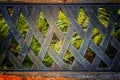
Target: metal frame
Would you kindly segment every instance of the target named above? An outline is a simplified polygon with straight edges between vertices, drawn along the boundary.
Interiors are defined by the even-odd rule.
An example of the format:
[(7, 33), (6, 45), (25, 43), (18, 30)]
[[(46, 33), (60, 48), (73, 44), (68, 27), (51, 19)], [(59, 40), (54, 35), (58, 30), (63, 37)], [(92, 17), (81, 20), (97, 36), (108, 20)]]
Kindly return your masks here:
[[(22, 63), (26, 56), (28, 56), (34, 64), (33, 65), (29, 70), (46, 71), (111, 71), (120, 71), (117, 66), (120, 64), (120, 42), (112, 36), (112, 32), (114, 28), (114, 24), (115, 20), (119, 25), (120, 23), (120, 19), (118, 14), (117, 11), (119, 9), (119, 5), (117, 4), (90, 4), (72, 4), (74, 5), (68, 4), (53, 4), (26, 4), (0, 4), (0, 11), (9, 27), (9, 31), (8, 35), (4, 41), (4, 45), (0, 45), (4, 47), (3, 53), (0, 54), (1, 55), (8, 58), (14, 66), (14, 69), (9, 69), (12, 70), (24, 70), (26, 71), (22, 65)], [(58, 14), (60, 10), (60, 9), (64, 12), (68, 19), (69, 19), (70, 23), (69, 27), (68, 27), (66, 35), (64, 35), (62, 31), (57, 27), (56, 22)], [(78, 25), (76, 18), (77, 20), (78, 11), (81, 6), (85, 11), (89, 18), (90, 18), (88, 27), (86, 33), (82, 28), (79, 24)], [(37, 28), (36, 24), (39, 14), (40, 11), (42, 11), (46, 20), (48, 21), (49, 27), (47, 33), (45, 38)], [(16, 27), (17, 25), (20, 12), (22, 12), (22, 13), (26, 20), (30, 28), (26, 35), (25, 40), (21, 35), (19, 31), (18, 31)], [(99, 7), (103, 7), (107, 10), (110, 15), (109, 19), (110, 17), (109, 23), (107, 28), (103, 26), (99, 20), (98, 21), (97, 14), (97, 10)], [(16, 58), (15, 55), (11, 52), (9, 52), (9, 47), (11, 43), (11, 39), (14, 37), (22, 48), (19, 55)], [(56, 35), (63, 43), (58, 54), (50, 47), (50, 43), (52, 39), (54, 32)], [(96, 26), (103, 36), (104, 36), (100, 45), (101, 46), (96, 45), (91, 39), (94, 26)], [(74, 32), (78, 32), (77, 33), (83, 40), (80, 49), (77, 50), (70, 42), (70, 38), (71, 39)], [(33, 51), (29, 48), (34, 35), (37, 39), (42, 45), (41, 49), (37, 57)], [(47, 51), (52, 58), (53, 58), (54, 62), (55, 68), (49, 68), (45, 66), (42, 62), (45, 56), (45, 55)], [(75, 58), (75, 59), (71, 67), (70, 67), (61, 59), (64, 57), (67, 50), (72, 53)], [(93, 52), (95, 52), (96, 56), (93, 62), (91, 63), (85, 59), (84, 55), (88, 47), (92, 49)], [(107, 55), (105, 54), (105, 50), (106, 50), (109, 43), (114, 47), (117, 51), (116, 55), (114, 59), (112, 59)], [(10, 17), (6, 8), (8, 7), (13, 7), (13, 15), (14, 16)], [(99, 65), (101, 60), (109, 67), (107, 68), (98, 68), (98, 64)], [(2, 59), (1, 62), (2, 64)]]

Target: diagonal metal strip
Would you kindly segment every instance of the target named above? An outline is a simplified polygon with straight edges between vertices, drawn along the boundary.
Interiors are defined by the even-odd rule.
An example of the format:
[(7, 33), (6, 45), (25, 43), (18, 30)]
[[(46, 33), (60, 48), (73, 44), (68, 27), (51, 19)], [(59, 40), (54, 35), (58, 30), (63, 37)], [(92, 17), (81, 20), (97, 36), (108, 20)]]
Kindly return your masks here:
[[(105, 53), (105, 49), (106, 50), (109, 43), (109, 41), (111, 38), (112, 31), (114, 27), (114, 21), (110, 18), (109, 24), (107, 29), (106, 30), (106, 34), (105, 34), (100, 46), (100, 47)], [(97, 60), (97, 56), (94, 60), (93, 64), (91, 64), (95, 66), (93, 67), (98, 67), (100, 63), (99, 57)]]
[[(9, 53), (9, 54), (7, 54), (7, 56), (12, 63), (14, 64), (14, 66), (16, 66), (16, 68), (23, 68), (23, 66), (21, 64), (19, 64), (19, 60), (16, 59), (15, 56), (12, 53), (11, 54)], [(15, 25), (17, 24), (18, 19), (17, 16), (19, 16), (19, 14), (18, 11), (20, 10), (18, 7), (18, 6), (13, 8), (13, 16), (11, 18), (14, 21)], [(11, 32), (9, 31), (9, 33), (8, 33), (8, 44), (7, 44), (7, 47), (4, 49), (5, 50), (5, 53), (7, 51), (7, 47), (9, 47), (10, 44), (11, 42), (11, 40), (13, 36), (11, 36), (12, 35)], [(15, 63), (13, 63), (16, 60), (17, 63), (15, 64)], [(11, 58), (10, 55), (13, 57)], [(19, 65), (17, 66), (17, 65)], [(18, 9), (18, 10), (17, 9)], [(20, 67), (19, 66), (20, 66)]]
[(19, 64), (19, 62), (16, 57), (15, 57), (13, 53), (9, 52), (7, 56), (16, 69), (23, 69), (24, 68), (20, 62)]
[(78, 53), (82, 53), (83, 57), (84, 56), (90, 43), (92, 36), (92, 32), (94, 28), (94, 27), (90, 21), (89, 22), (88, 28), (83, 39), (83, 41), (79, 50), (78, 49)]
[[(106, 32), (101, 43), (100, 47), (105, 53), (105, 49), (106, 50), (109, 43), (109, 41), (111, 38), (112, 31), (114, 27), (114, 22), (112, 18), (111, 19), (111, 15), (110, 17), (108, 27), (106, 28)], [(97, 68), (99, 65), (101, 60), (96, 56), (92, 64), (93, 66)]]
[[(119, 49), (120, 49), (120, 43), (112, 35), (110, 41), (112, 45), (120, 52)], [(106, 34), (104, 33), (105, 31), (104, 30), (105, 30), (105, 27), (102, 24), (100, 24), (100, 22), (98, 20), (96, 20), (97, 22), (94, 22), (95, 25), (98, 27), (99, 30), (101, 31), (103, 34)], [(93, 14), (94, 11), (92, 10), (92, 8), (88, 8), (88, 7), (86, 8), (86, 12), (88, 9), (91, 10), (92, 13), (89, 12), (87, 13), (92, 20), (95, 20), (96, 18), (95, 14)], [(111, 13), (112, 15), (111, 15), (113, 19), (116, 20), (116, 16), (117, 14), (115, 16), (114, 9), (111, 9), (109, 8), (109, 9), (107, 8), (110, 14)], [(100, 29), (103, 28), (103, 30)], [(117, 20), (118, 21), (119, 18)], [(115, 9), (116, 10), (116, 9)], [(111, 11), (110, 10), (111, 10)], [(114, 15), (113, 14), (114, 14)], [(91, 17), (92, 16), (92, 17)], [(94, 17), (94, 18), (93, 17)], [(99, 24), (99, 25), (98, 25)], [(111, 25), (110, 25), (111, 26)]]
[[(50, 26), (51, 25), (53, 29), (54, 32), (55, 32), (55, 33), (61, 41), (63, 41), (64, 35), (62, 34), (62, 31), (60, 30), (56, 27), (57, 25), (55, 24), (55, 20), (52, 18), (52, 16), (50, 15), (50, 13), (48, 14), (48, 13), (50, 11), (48, 7), (42, 7), (41, 9), (42, 9), (42, 11), (44, 13), (45, 17), (46, 18)], [(69, 49), (68, 49), (70, 52), (73, 53), (74, 57), (80, 62), (80, 64), (82, 64), (84, 67), (90, 66), (90, 63), (81, 54), (77, 54), (78, 53), (77, 50), (72, 45), (70, 45)], [(48, 16), (49, 15), (49, 16)]]
[[(9, 27), (11, 32), (16, 39), (21, 46), (24, 42), (24, 40), (16, 28), (16, 26), (13, 21), (13, 19), (12, 21), (6, 9), (5, 7), (2, 11), (3, 16), (5, 19), (5, 20), (7, 23)], [(38, 64), (38, 62), (42, 64), (32, 51), (30, 51), (32, 52), (28, 54), (29, 58), (30, 56), (31, 58), (35, 65), (36, 64), (38, 66), (37, 62)], [(41, 67), (45, 65), (39, 65), (39, 67), (43, 68), (45, 67)], [(36, 58), (36, 60), (33, 60), (33, 58)], [(19, 9), (18, 7), (18, 11), (19, 13)], [(20, 16), (16, 17), (17, 18)]]
[[(48, 28), (47, 34), (45, 38), (40, 51), (38, 55), (38, 58), (42, 59), (42, 62), (44, 58), (49, 47), (51, 40), (53, 36), (53, 30), (52, 32), (51, 28), (52, 27)], [(35, 17), (32, 18), (36, 18), (34, 19), (36, 23), (39, 16), (36, 15), (36, 11), (38, 13), (40, 13), (40, 8), (38, 7), (33, 7), (33, 11), (31, 13), (33, 14), (31, 15)], [(58, 10), (59, 12), (58, 8), (55, 7), (54, 9), (51, 9), (52, 13), (56, 12), (57, 14), (54, 14), (53, 16), (57, 22), (57, 20)], [(36, 66), (34, 64), (31, 69), (36, 69)], [(53, 7), (52, 5), (51, 7)], [(57, 65), (57, 64), (56, 63), (56, 65)]]
[(119, 71), (119, 69), (117, 69), (118, 66), (120, 62), (120, 54), (119, 50), (116, 54), (116, 55), (110, 68), (111, 70), (115, 70)]
[(2, 42), (1, 47), (2, 53), (0, 53), (0, 66), (2, 64), (5, 59), (5, 58), (7, 55), (7, 53), (9, 50), (10, 45), (12, 41), (12, 36), (10, 32), (11, 31), (9, 31), (7, 36), (5, 40), (4, 38), (4, 42)]
[[(94, 27), (90, 21), (89, 20), (89, 24), (86, 32), (84, 37), (82, 41), (83, 41), (79, 50), (78, 49), (78, 53), (83, 55), (84, 56), (88, 48), (91, 41), (92, 33), (92, 32), (94, 28)], [(72, 67), (73, 67), (77, 64), (73, 64)], [(90, 67), (89, 68), (90, 70)]]
[[(44, 38), (40, 32), (39, 32), (35, 23), (33, 23), (35, 22), (31, 20), (34, 18), (31, 17), (26, 7), (24, 7), (23, 12), (24, 16), (30, 27), (33, 33), (41, 44), (43, 43)], [(51, 47), (49, 47), (48, 52), (49, 54), (59, 66), (60, 67), (64, 69), (64, 68), (67, 69), (68, 69), (68, 67), (60, 58), (56, 53)]]
[[(51, 28), (52, 27), (49, 27), (45, 38), (44, 39), (41, 49), (38, 55), (38, 59), (39, 58), (43, 61), (44, 58), (49, 47), (52, 39), (53, 37), (53, 32)], [(36, 69), (34, 64), (32, 67), (32, 69)]]
[[(94, 11), (91, 7), (84, 7), (85, 10), (87, 14), (90, 18), (93, 24), (96, 25), (96, 26), (100, 31), (104, 36), (105, 34), (106, 28), (103, 26), (97, 18), (97, 17)], [(119, 52), (120, 47), (120, 43), (112, 36), (111, 37), (110, 42)], [(114, 18), (114, 17), (113, 16), (113, 18)]]
[[(33, 63), (33, 66), (28, 70), (71, 70), (100, 71), (119, 71), (118, 67), (120, 63), (120, 42), (112, 36), (112, 32), (114, 27), (115, 20), (118, 24), (120, 24), (119, 19), (120, 21), (120, 18), (118, 14), (118, 10), (119, 6), (99, 6), (94, 5), (90, 6), (84, 5), (28, 5), (16, 5), (12, 6), (8, 5), (4, 5), (0, 6), (0, 11), (2, 14), (9, 28), (8, 36), (5, 38), (10, 40), (5, 40), (2, 46), (3, 51), (2, 51), (5, 56), (3, 58), (7, 57), (13, 65), (12, 70), (25, 70), (25, 69), (22, 64), (25, 59), (26, 55), (30, 58)], [(58, 14), (60, 10), (62, 10), (70, 21), (70, 25), (67, 29), (67, 33), (65, 36), (63, 33), (56, 23), (57, 22)], [(16, 27), (18, 22), (19, 14), (20, 16), (20, 11), (21, 11), (30, 28), (27, 33), (25, 39), (22, 37), (20, 33)], [(84, 9), (88, 16), (90, 21), (89, 22), (88, 27), (86, 32), (82, 29), (81, 25), (78, 24), (77, 20), (78, 16), (78, 12), (80, 7)], [(49, 24), (49, 27), (47, 32), (46, 37), (44, 37), (37, 27), (37, 23), (40, 11), (42, 11), (45, 18)], [(110, 14), (108, 27), (104, 27), (97, 17), (97, 11), (99, 7), (103, 7), (108, 10), (109, 15)], [(97, 28), (103, 35), (104, 36), (100, 45), (101, 46), (98, 46), (91, 40), (92, 32), (94, 28), (95, 25)], [(11, 39), (14, 37), (22, 48), (18, 56), (16, 57), (13, 53), (9, 51), (10, 43), (11, 45)], [(58, 54), (55, 51), (51, 46), (50, 48), (50, 43), (52, 39), (54, 33), (63, 43)], [(71, 37), (72, 39), (73, 33), (73, 32), (77, 32), (78, 34), (82, 39), (82, 44), (79, 50), (77, 50), (70, 42)], [(40, 51), (39, 52), (38, 56), (36, 56), (34, 52), (30, 49), (30, 45), (32, 41), (34, 35), (42, 46)], [(50, 67), (46, 67), (42, 62), (47, 52), (54, 61), (55, 66), (59, 68)], [(63, 57), (65, 56), (67, 50), (71, 53), (72, 53), (75, 59), (71, 66), (69, 66), (63, 61)], [(88, 46), (96, 55), (93, 62), (91, 64), (84, 56)], [(107, 48), (109, 43), (117, 50), (117, 52), (114, 58), (115, 59), (111, 59), (105, 52)], [(101, 60), (110, 68), (98, 68), (99, 65)], [(12, 18), (9, 14), (7, 8), (9, 7), (13, 7), (13, 13)]]
[[(64, 37), (63, 44), (62, 44), (58, 54), (59, 55), (62, 60), (63, 58), (64, 57), (66, 53), (70, 43), (70, 39), (72, 38), (72, 35), (74, 31), (72, 29), (70, 25), (69, 24), (66, 35), (64, 35)], [(50, 12), (51, 10), (51, 14), (55, 21), (57, 22), (58, 14), (60, 10), (59, 7), (55, 6), (57, 7), (52, 6), (50, 7), (49, 8)], [(56, 63), (55, 62), (52, 66), (52, 67), (56, 67), (56, 69), (59, 69), (59, 66), (58, 68)]]
[[(71, 27), (72, 26), (68, 26), (68, 29), (63, 41), (63, 44), (62, 44), (58, 54), (61, 59), (63, 59), (65, 55), (70, 44), (70, 41), (73, 35), (73, 31), (74, 32)], [(53, 64), (53, 66), (56, 66), (56, 64)]]
[[(80, 6), (76, 5), (74, 6), (70, 6), (72, 13), (73, 11), (73, 16), (74, 14), (76, 21), (78, 18), (79, 10)], [(71, 67), (71, 69), (76, 70), (83, 69), (83, 66), (75, 59)], [(79, 53), (78, 50), (77, 52)], [(73, 29), (72, 28), (72, 30), (73, 30)]]
[[(9, 26), (9, 28), (13, 35), (15, 36), (17, 37), (15, 37), (18, 43), (22, 43), (24, 42), (22, 41), (25, 39), (21, 38), (22, 37), (19, 32), (16, 28), (16, 23), (18, 22), (13, 21), (12, 18), (11, 19), (7, 11), (6, 7), (4, 7), (2, 11), (2, 14), (5, 20)], [(21, 7), (18, 7), (17, 11), (16, 9), (16, 14), (18, 14), (15, 20), (14, 18), (14, 20), (18, 21), (19, 14), (20, 8)], [(23, 44), (19, 44), (21, 45)]]
[[(85, 34), (81, 27), (79, 26), (81, 25), (78, 25), (76, 20), (72, 14), (72, 13), (69, 7), (64, 7), (66, 6), (62, 7), (62, 8), (66, 14), (66, 15), (69, 19), (71, 23), (74, 27), (73, 27), (76, 31), (81, 37), (82, 38), (83, 38)], [(101, 59), (109, 66), (111, 66), (112, 62), (112, 60), (105, 54), (104, 53), (98, 46), (91, 41), (90, 48), (93, 49), (91, 50), (95, 52), (97, 56)], [(92, 14), (93, 14), (93, 13), (92, 12)]]
[(70, 44), (70, 41), (73, 35), (73, 31), (74, 32), (71, 27), (73, 26), (70, 26), (72, 25), (68, 26), (68, 28), (67, 32), (63, 41), (63, 45), (62, 43), (59, 53), (57, 54), (63, 59), (65, 55)]
[(118, 14), (118, 9), (115, 8), (117, 7), (106, 7), (107, 11), (109, 12), (112, 17), (113, 20), (118, 22), (120, 25), (120, 18)]
[[(19, 56), (16, 58), (18, 59), (20, 63), (22, 63), (26, 55), (28, 49), (31, 43), (33, 38), (33, 34), (31, 34), (31, 29), (29, 29), (24, 40), (24, 44), (25, 43), (22, 47), (22, 49)], [(37, 16), (35, 19), (33, 20), (37, 20), (34, 22), (38, 22), (37, 21), (38, 17), (37, 19), (38, 15), (37, 17), (38, 14), (39, 16), (39, 12), (36, 11), (36, 16)], [(36, 10), (34, 8), (30, 8), (29, 11), (30, 12), (34, 11), (33, 12)], [(33, 14), (34, 13), (30, 14), (33, 15)], [(28, 52), (28, 54), (29, 54), (29, 53)]]
[[(12, 18), (14, 17), (10, 18), (8, 13), (6, 9), (6, 7), (4, 7), (3, 13), (7, 13), (5, 14), (3, 14), (3, 15), (5, 19), (6, 20), (7, 20), (6, 17), (7, 17), (9, 21), (12, 20), (15, 26), (16, 26), (18, 19), (18, 17), (14, 18)], [(9, 59), (14, 65), (14, 66), (18, 67), (19, 68), (23, 68), (21, 64), (20, 64), (18, 60), (17, 59), (17, 63), (16, 64), (11, 61), (15, 61), (16, 60), (15, 56), (11, 53), (12, 54), (8, 54), (7, 56)], [(20, 8), (19, 7), (17, 11), (15, 6), (14, 11), (15, 12), (16, 9), (16, 13), (12, 13), (14, 14), (12, 15), (15, 15), (16, 14), (16, 17), (17, 15), (18, 16), (17, 13), (18, 14), (19, 14), (19, 12)], [(14, 31), (14, 30), (11, 29), (14, 27), (10, 27), (10, 32), (16, 33)], [(19, 34), (18, 30), (17, 32), (16, 30), (17, 34)], [(20, 39), (17, 41), (21, 42)], [(18, 39), (18, 38), (19, 37), (15, 38)], [(8, 21), (6, 21), (6, 22), (7, 22)], [(18, 65), (19, 66), (17, 66), (17, 65)]]

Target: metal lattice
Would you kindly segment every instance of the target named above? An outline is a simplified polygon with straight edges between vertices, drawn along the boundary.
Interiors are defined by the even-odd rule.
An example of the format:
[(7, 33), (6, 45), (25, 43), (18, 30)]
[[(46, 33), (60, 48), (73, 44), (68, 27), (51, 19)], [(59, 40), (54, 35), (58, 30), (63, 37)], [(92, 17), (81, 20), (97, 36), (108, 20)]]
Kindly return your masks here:
[[(23, 65), (22, 64), (26, 56), (32, 61), (33, 65), (28, 69), (27, 70), (73, 70), (100, 71), (119, 71), (120, 57), (120, 45), (119, 41), (112, 36), (112, 32), (114, 28), (114, 24), (116, 21), (119, 25), (120, 24), (120, 20), (118, 12), (119, 6), (113, 6), (107, 5), (109, 6), (100, 5), (102, 6), (92, 5), (0, 5), (0, 11), (5, 21), (9, 27), (9, 32), (5, 40), (0, 40), (2, 41), (1, 46), (3, 50), (2, 51), (0, 55), (2, 56), (0, 66), (4, 61), (6, 57), (7, 57), (13, 65), (10, 69), (11, 70), (26, 70)], [(65, 14), (70, 22), (70, 25), (68, 26), (66, 34), (63, 33), (56, 23), (57, 18), (60, 10), (62, 10)], [(89, 18), (88, 27), (86, 31), (84, 31), (82, 27), (78, 24), (77, 19), (78, 12), (80, 7), (82, 7)], [(43, 14), (49, 25), (45, 38), (42, 34), (37, 27), (36, 23), (38, 20), (39, 15), (40, 11), (44, 13)], [(30, 28), (26, 34), (25, 38), (22, 36), (16, 27), (18, 23), (18, 19), (20, 16), (20, 12), (22, 13), (27, 23)], [(99, 16), (97, 14), (99, 7), (104, 7), (110, 15), (109, 18), (108, 27), (105, 27), (99, 20), (97, 16)], [(20, 52), (18, 56), (16, 56), (11, 52), (9, 50), (10, 45), (12, 41), (12, 38), (15, 38), (21, 47), (22, 47)], [(100, 32), (103, 36), (103, 38), (100, 44), (100, 45), (95, 44), (92, 39), (92, 36), (93, 30), (95, 26)], [(77, 49), (72, 45), (70, 41), (74, 33), (75, 31), (82, 39), (82, 43), (79, 49)], [(57, 53), (50, 45), (52, 39), (54, 34), (56, 35), (59, 40), (63, 43), (60, 48), (59, 52)], [(35, 55), (34, 51), (30, 48), (30, 45), (32, 41), (33, 37), (34, 35), (38, 41), (41, 45), (41, 48), (38, 55)], [(112, 60), (105, 52), (107, 48), (109, 43), (116, 49), (117, 53), (116, 53), (114, 58)], [(71, 66), (67, 65), (63, 60), (64, 56), (65, 56), (67, 51), (68, 51), (74, 56), (74, 60)], [(47, 52), (54, 61), (53, 65), (50, 67), (45, 66), (42, 61), (45, 57), (45, 56)], [(93, 51), (95, 55), (94, 60), (90, 62), (84, 57), (88, 48), (89, 48)], [(11, 17), (8, 12), (7, 7), (13, 7), (13, 14)], [(107, 66), (107, 68), (99, 68), (101, 61), (105, 63)]]

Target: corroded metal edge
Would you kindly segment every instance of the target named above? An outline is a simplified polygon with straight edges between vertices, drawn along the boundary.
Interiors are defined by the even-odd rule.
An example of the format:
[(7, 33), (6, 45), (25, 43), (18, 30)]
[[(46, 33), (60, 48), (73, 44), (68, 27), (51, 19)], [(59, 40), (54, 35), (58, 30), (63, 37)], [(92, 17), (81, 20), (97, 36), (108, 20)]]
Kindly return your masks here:
[(6, 75), (10, 75), (21, 76), (25, 78), (28, 77), (43, 78), (55, 78), (59, 77), (66, 78), (79, 78), (82, 79), (80, 78), (85, 79), (89, 79), (87, 78), (92, 79), (105, 79), (116, 80), (120, 79), (120, 72), (0, 72), (0, 74)]

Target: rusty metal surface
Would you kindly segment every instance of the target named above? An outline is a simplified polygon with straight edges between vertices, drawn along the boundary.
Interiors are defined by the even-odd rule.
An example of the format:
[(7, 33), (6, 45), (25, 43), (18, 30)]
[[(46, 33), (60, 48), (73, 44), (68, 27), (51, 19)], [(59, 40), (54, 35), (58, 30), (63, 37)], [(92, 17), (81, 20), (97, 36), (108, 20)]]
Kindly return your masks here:
[(62, 78), (69, 78), (84, 79), (93, 79), (91, 80), (95, 79), (104, 80), (102, 79), (107, 80), (105, 79), (110, 80), (119, 80), (120, 78), (120, 73), (114, 72), (0, 72), (0, 74), (9, 75), (22, 76), (24, 78), (28, 77), (43, 78), (59, 78), (57, 77)]

